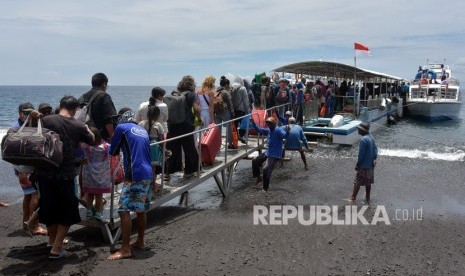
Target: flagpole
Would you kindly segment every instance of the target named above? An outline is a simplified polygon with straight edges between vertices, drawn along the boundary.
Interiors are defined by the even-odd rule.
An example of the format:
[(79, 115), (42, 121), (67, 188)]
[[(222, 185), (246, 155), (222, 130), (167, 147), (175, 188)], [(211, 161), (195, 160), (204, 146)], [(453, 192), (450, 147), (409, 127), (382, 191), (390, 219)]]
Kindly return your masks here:
[(357, 117), (356, 104), (355, 105), (356, 97), (356, 71), (357, 67), (356, 60), (356, 53), (355, 44), (354, 47), (354, 76), (353, 85), (354, 89), (353, 94), (354, 96), (353, 101), (353, 105), (354, 119), (358, 118)]

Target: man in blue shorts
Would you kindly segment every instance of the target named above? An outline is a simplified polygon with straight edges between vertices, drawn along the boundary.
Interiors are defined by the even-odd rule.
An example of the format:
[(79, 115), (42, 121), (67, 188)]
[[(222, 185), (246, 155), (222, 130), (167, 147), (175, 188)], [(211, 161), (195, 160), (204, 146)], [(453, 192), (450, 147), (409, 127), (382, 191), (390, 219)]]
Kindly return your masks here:
[[(119, 204), (118, 212), (121, 219), (121, 227), (122, 245), (120, 250), (110, 255), (107, 259), (111, 260), (115, 260), (132, 257), (131, 248), (145, 249), (144, 237), (146, 225), (146, 212), (149, 208), (152, 188), (150, 183), (153, 179), (150, 152), (150, 143), (149, 136), (146, 130), (135, 122), (134, 118), (135, 114), (130, 108), (122, 108), (118, 114), (117, 125), (111, 141), (111, 145), (109, 151), (111, 155), (118, 155), (120, 150), (122, 150), (124, 163), (125, 179), (122, 189)], [(132, 221), (130, 216), (130, 212), (136, 212), (138, 233), (137, 239), (134, 243), (130, 244), (130, 237), (132, 226)]]

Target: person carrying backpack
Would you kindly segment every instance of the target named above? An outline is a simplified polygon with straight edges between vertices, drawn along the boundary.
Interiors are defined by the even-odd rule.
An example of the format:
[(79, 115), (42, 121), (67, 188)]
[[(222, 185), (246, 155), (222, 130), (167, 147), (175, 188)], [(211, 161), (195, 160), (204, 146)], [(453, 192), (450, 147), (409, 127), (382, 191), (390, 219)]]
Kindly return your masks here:
[[(168, 122), (168, 133), (167, 138), (169, 139), (193, 132), (195, 128), (194, 121), (196, 115), (200, 119), (200, 107), (195, 90), (195, 81), (193, 77), (189, 75), (185, 75), (177, 85), (177, 90), (185, 100), (184, 107), (176, 112), (181, 114), (182, 112), (184, 120), (174, 123), (170, 119), (170, 117), (176, 115), (169, 111)], [(194, 135), (190, 135), (167, 143), (167, 147), (172, 153), (171, 157), (168, 160), (168, 170), (165, 176), (165, 180), (168, 181), (172, 173), (183, 170), (182, 161), (182, 153), (184, 150), (184, 178), (191, 178), (198, 169), (199, 156), (195, 145)], [(170, 109), (171, 102), (167, 106)]]
[[(242, 78), (238, 76), (236, 76), (232, 85), (232, 90), (231, 94), (234, 111), (234, 118), (238, 118), (243, 116), (247, 114), (249, 110), (249, 103), (247, 91), (244, 85)], [(243, 137), (245, 134), (245, 130), (239, 130), (239, 140), (245, 143), (245, 139)], [(242, 120), (236, 120), (234, 122), (237, 129), (240, 124)]]
[(96, 127), (101, 133), (103, 140), (110, 141), (114, 131), (114, 126), (113, 122), (114, 118), (117, 114), (114, 104), (110, 95), (106, 92), (109, 88), (108, 84), (108, 80), (107, 76), (103, 73), (97, 73), (92, 76), (92, 89), (81, 96), (78, 100), (80, 108), (88, 104), (90, 100), (95, 93), (100, 93), (91, 101), (91, 115), (92, 125)]
[[(220, 86), (217, 92), (215, 93), (214, 102), (215, 123), (218, 124), (231, 120), (234, 116), (234, 112), (232, 100), (229, 86), (230, 84), (229, 80), (224, 76), (222, 76), (220, 82)], [(228, 142), (228, 148), (235, 148), (233, 144), (232, 133), (232, 128), (231, 123), (226, 124)], [(222, 130), (222, 128), (219, 129)]]

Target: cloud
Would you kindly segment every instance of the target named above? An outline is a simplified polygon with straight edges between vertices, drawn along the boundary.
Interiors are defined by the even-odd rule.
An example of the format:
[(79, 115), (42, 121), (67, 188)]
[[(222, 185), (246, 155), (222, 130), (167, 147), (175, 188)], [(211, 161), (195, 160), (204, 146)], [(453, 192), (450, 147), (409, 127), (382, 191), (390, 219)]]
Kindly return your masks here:
[[(208, 74), (218, 75), (228, 72), (244, 75), (252, 75), (257, 72), (266, 71), (293, 62), (321, 59), (353, 64), (353, 42), (359, 42), (369, 46), (372, 51), (372, 57), (358, 59), (357, 64), (361, 67), (410, 79), (419, 65), (425, 64), (427, 59), (441, 61), (445, 58), (450, 65), (457, 64), (456, 75), (465, 76), (463, 62), (464, 56), (459, 47), (465, 40), (464, 20), (460, 13), (465, 9), (465, 3), (448, 3), (446, 17), (437, 13), (434, 1), (404, 1), (376, 2), (365, 0), (348, 3), (341, 0), (310, 3), (306, 1), (228, 1), (224, 0), (176, 1), (41, 1), (26, 0), (22, 1), (6, 1), (0, 12), (0, 56), (3, 65), (0, 69), (0, 84), (61, 84), (78, 85), (96, 71), (104, 71), (118, 84), (137, 85), (152, 85), (155, 77), (166, 85), (174, 84), (186, 73), (202, 78)], [(39, 72), (56, 72), (62, 78), (58, 79)]]

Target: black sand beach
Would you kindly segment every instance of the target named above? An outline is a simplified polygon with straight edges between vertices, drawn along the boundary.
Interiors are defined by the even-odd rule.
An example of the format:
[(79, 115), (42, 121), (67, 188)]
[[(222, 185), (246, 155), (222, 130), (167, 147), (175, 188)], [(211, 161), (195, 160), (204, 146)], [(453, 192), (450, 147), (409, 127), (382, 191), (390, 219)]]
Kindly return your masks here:
[[(20, 204), (0, 209), (1, 218), (0, 233), (0, 274), (5, 275), (246, 275), (461, 275), (465, 269), (465, 247), (464, 236), (465, 192), (462, 186), (465, 173), (463, 162), (438, 161), (380, 156), (375, 173), (375, 183), (372, 189), (372, 201), (367, 213), (372, 215), (377, 205), (384, 205), (392, 225), (316, 225), (304, 226), (292, 219), (288, 225), (276, 226), (253, 225), (253, 205), (336, 205), (342, 209), (349, 203), (343, 200), (351, 193), (355, 158), (317, 157), (309, 155), (310, 171), (304, 171), (300, 158), (295, 153), (291, 160), (275, 170), (269, 194), (262, 193), (251, 178), (250, 161), (241, 161), (234, 178), (231, 194), (219, 204), (207, 205), (210, 197), (216, 201), (222, 196), (214, 184), (202, 187), (202, 198), (191, 199), (189, 208), (173, 206), (160, 208), (150, 213), (146, 239), (147, 249), (134, 251), (134, 258), (108, 262), (109, 248), (97, 230), (75, 226), (70, 231), (70, 243), (65, 247), (76, 255), (63, 260), (49, 261), (45, 236), (29, 238), (20, 229)], [(410, 220), (396, 220), (396, 210), (409, 210)], [(422, 208), (422, 220), (412, 219), (412, 212)], [(364, 192), (362, 188), (357, 203), (361, 207)]]

